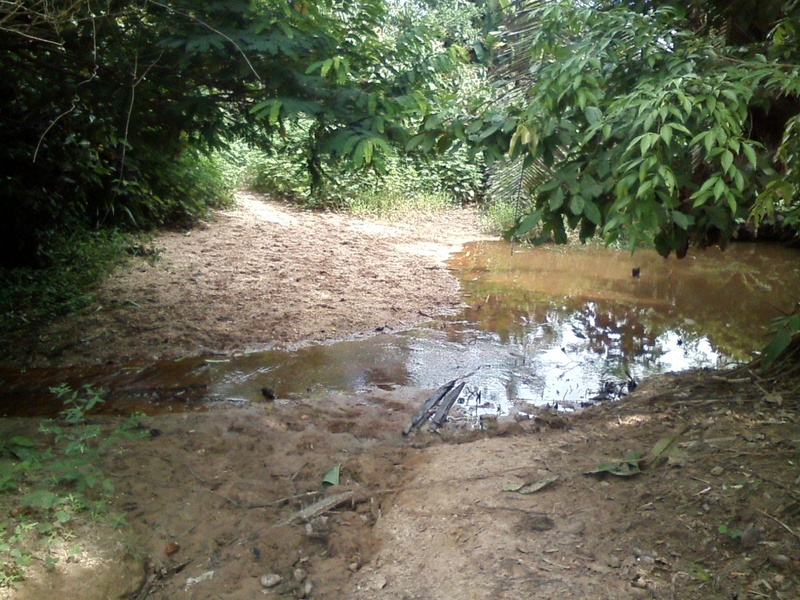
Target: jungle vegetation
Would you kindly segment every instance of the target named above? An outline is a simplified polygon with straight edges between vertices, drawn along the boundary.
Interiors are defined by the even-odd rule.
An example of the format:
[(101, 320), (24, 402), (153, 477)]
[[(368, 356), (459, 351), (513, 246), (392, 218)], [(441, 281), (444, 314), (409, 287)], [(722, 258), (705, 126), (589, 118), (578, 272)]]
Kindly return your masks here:
[(782, 0), (626, 0), (300, 0), (204, 1), (174, 0), (10, 0), (0, 2), (0, 256), (4, 279), (55, 265), (61, 272), (86, 258), (85, 248), (105, 248), (114, 231), (137, 230), (192, 220), (229, 198), (232, 149), (243, 145), (256, 156), (255, 179), (262, 188), (310, 203), (348, 205), (355, 194), (368, 194), (394, 173), (413, 170), (425, 193), (447, 193), (458, 202), (480, 199), (487, 181), (516, 204), (513, 235), (564, 242), (572, 228), (584, 240), (594, 236), (631, 245), (654, 244), (661, 254), (684, 256), (691, 246), (724, 245), (747, 225), (753, 230), (769, 221), (795, 232), (800, 218), (800, 0)]

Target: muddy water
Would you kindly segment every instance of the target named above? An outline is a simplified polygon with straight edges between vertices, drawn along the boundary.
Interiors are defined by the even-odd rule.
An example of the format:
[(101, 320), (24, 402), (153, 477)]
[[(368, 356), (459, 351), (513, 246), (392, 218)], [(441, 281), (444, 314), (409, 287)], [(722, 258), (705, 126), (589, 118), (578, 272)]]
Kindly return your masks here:
[(390, 332), (363, 339), (309, 347), (293, 352), (271, 351), (231, 357), (203, 357), (145, 365), (115, 365), (79, 370), (38, 371), (22, 375), (0, 371), (0, 414), (43, 415), (56, 411), (48, 387), (65, 381), (75, 387), (87, 381), (111, 389), (104, 412), (153, 412), (202, 408), (210, 401), (262, 401), (265, 394), (287, 399), (325, 390), (356, 391), (397, 386), (437, 387), (452, 378), (468, 375), (473, 390), (481, 390), (480, 406), (474, 406), (474, 414), (523, 410), (530, 404), (579, 405), (596, 398), (603, 382), (624, 382), (629, 375), (637, 380), (656, 373), (702, 367), (719, 367), (748, 358), (765, 341), (765, 323), (793, 307), (800, 294), (799, 252), (773, 246), (741, 244), (724, 251), (699, 251), (682, 260), (665, 260), (653, 252), (640, 251), (635, 254), (593, 247), (558, 247), (524, 248), (501, 242), (472, 243), (451, 260), (451, 268), (462, 280), (467, 307), (459, 314), (407, 332)]
[(488, 333), (497, 344), (503, 344), (518, 361), (504, 373), (510, 397), (534, 403), (548, 402), (581, 403), (597, 395), (599, 381), (624, 381), (628, 373), (637, 380), (658, 373), (706, 367), (717, 368), (748, 359), (767, 339), (765, 326), (774, 318), (791, 310), (800, 297), (800, 253), (774, 245), (736, 244), (723, 252), (717, 249), (697, 251), (682, 260), (662, 258), (652, 251), (627, 252), (589, 246), (566, 248), (560, 247), (522, 248), (495, 241), (470, 245), (451, 262), (460, 272), (470, 307), (464, 311), (460, 327)]

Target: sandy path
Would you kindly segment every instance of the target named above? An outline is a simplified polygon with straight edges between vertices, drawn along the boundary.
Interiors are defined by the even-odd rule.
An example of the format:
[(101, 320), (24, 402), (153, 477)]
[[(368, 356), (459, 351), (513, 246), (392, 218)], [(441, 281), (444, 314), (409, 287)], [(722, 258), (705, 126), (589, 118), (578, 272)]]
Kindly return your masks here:
[(396, 223), (357, 219), (343, 214), (302, 211), (254, 194), (241, 193), (234, 209), (222, 212), (207, 226), (187, 232), (165, 232), (155, 239), (159, 260), (135, 259), (107, 279), (99, 291), (96, 303), (80, 314), (67, 316), (34, 339), (15, 345), (3, 362), (23, 362), (30, 366), (59, 366), (167, 358), (211, 352), (230, 352), (279, 347), (344, 338), (385, 328), (403, 329), (428, 318), (449, 312), (461, 305), (458, 282), (447, 270), (444, 261), (465, 242), (480, 237), (476, 214), (470, 210), (455, 210)]

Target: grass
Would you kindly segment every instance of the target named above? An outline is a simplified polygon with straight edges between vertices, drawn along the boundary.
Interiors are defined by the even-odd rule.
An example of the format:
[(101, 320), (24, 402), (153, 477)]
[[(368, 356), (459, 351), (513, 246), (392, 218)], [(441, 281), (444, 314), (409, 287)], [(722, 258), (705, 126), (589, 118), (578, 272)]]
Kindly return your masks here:
[(143, 254), (158, 255), (155, 251), (148, 249), (144, 238), (112, 231), (83, 232), (64, 237), (53, 244), (53, 250), (43, 257), (44, 268), (21, 267), (13, 269), (0, 269), (0, 313), (2, 317), (1, 334), (20, 327), (27, 327), (35, 323), (82, 309), (92, 301), (92, 293), (101, 279), (131, 255)]
[(484, 206), (481, 216), (481, 227), (488, 233), (495, 235), (503, 235), (511, 229), (516, 223), (518, 209), (513, 201), (500, 200), (487, 202)]
[(384, 188), (373, 192), (364, 192), (354, 195), (347, 203), (347, 208), (351, 214), (361, 217), (375, 217), (389, 220), (402, 218), (412, 214), (436, 212), (453, 208), (457, 205), (452, 198), (443, 192), (416, 192), (406, 193), (388, 188)]
[(64, 408), (57, 419), (43, 421), (39, 428), (41, 438), (37, 441), (18, 435), (0, 439), (0, 536), (0, 586), (8, 586), (24, 578), (26, 571), (35, 561), (53, 569), (58, 561), (56, 547), (72, 547), (65, 552), (77, 552), (74, 529), (86, 522), (110, 522), (117, 526), (124, 524), (124, 518), (110, 514), (108, 501), (114, 491), (113, 483), (99, 466), (100, 459), (117, 446), (122, 439), (142, 436), (146, 434), (137, 414), (109, 433), (88, 419), (86, 414), (102, 400), (103, 391), (86, 386), (81, 392), (63, 386), (51, 389), (62, 401)]

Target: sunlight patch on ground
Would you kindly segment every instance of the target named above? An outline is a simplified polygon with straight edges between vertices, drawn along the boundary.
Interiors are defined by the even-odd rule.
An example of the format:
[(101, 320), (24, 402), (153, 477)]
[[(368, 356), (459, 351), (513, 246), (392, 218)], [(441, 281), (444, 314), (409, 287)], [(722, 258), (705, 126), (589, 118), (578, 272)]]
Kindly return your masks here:
[(614, 421), (609, 421), (607, 426), (610, 428), (615, 428), (635, 426), (647, 423), (652, 421), (652, 415), (638, 414), (640, 415), (622, 416), (618, 416)]
[(395, 245), (398, 251), (420, 256), (433, 258), (438, 261), (446, 261), (451, 255), (459, 250), (460, 246), (442, 244), (430, 242), (416, 242), (418, 243), (402, 244)]
[(298, 219), (290, 214), (281, 210), (277, 210), (275, 205), (263, 202), (251, 196), (244, 194), (237, 195), (237, 202), (249, 213), (257, 217), (261, 220), (285, 226), (291, 226), (298, 224)]

